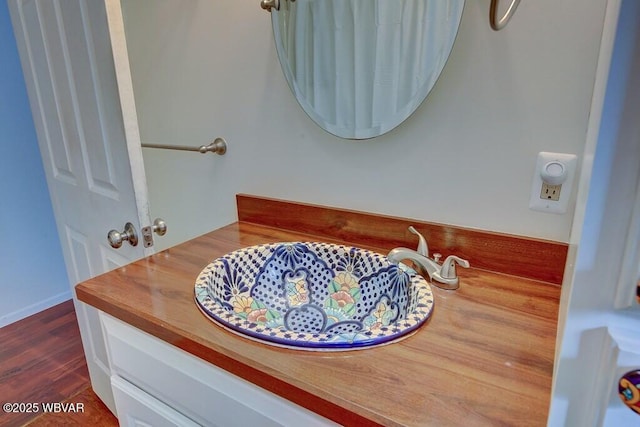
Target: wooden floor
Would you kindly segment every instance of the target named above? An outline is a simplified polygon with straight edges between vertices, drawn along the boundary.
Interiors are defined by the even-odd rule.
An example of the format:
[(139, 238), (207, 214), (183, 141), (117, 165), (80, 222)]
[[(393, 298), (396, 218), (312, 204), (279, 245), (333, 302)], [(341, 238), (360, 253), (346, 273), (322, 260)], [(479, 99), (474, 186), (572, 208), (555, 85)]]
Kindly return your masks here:
[[(37, 403), (40, 410), (36, 413), (14, 413), (0, 412), (0, 426), (95, 426), (118, 426), (117, 420), (113, 415), (91, 390), (87, 368), (72, 300), (68, 301), (0, 329), (0, 404), (13, 403)], [(77, 408), (83, 407), (85, 411), (74, 413), (43, 413), (43, 403), (57, 403), (55, 402), (75, 403)]]

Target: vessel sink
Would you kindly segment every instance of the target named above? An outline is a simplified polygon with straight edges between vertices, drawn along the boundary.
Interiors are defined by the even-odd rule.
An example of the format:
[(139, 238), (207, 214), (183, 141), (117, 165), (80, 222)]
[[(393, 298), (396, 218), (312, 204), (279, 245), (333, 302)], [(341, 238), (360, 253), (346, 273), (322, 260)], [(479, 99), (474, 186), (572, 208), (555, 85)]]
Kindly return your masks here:
[(203, 269), (195, 282), (195, 298), (199, 307), (210, 319), (235, 333), (272, 345), (308, 350), (345, 350), (366, 348), (389, 343), (407, 336), (421, 326), (431, 316), (434, 300), (429, 283), (407, 266), (390, 263), (385, 256), (368, 250), (341, 245), (312, 242), (287, 242), (253, 246), (234, 251), (215, 260)]

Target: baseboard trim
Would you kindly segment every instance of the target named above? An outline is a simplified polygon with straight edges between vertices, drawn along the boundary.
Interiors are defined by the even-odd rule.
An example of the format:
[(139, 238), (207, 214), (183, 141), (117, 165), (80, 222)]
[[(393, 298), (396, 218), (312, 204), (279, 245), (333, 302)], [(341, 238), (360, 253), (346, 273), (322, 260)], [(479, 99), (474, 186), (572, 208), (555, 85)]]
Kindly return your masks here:
[(3, 327), (42, 311), (68, 300), (72, 298), (71, 290), (64, 292), (34, 303), (7, 314), (3, 315), (0, 315), (0, 327)]

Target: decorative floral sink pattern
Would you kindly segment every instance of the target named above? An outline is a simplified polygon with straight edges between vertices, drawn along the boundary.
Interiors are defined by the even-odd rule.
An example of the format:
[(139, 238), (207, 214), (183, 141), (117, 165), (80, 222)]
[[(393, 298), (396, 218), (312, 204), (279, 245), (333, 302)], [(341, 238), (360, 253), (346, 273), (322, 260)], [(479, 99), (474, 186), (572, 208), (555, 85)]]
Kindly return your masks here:
[(415, 330), (429, 318), (433, 308), (433, 297), (429, 283), (408, 267), (389, 263), (385, 256), (359, 248), (323, 243), (291, 242), (252, 246), (229, 253), (206, 266), (195, 282), (195, 297), (199, 306), (211, 319), (235, 332), (270, 344), (308, 350), (346, 350), (373, 346), (397, 340)]

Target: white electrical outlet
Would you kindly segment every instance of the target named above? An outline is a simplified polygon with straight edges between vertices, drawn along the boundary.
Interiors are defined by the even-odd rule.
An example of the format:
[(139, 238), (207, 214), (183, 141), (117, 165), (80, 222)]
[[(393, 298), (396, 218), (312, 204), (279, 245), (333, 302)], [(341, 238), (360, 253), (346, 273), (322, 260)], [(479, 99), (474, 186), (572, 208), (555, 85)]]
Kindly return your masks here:
[(542, 199), (553, 201), (559, 201), (562, 185), (553, 185), (543, 181), (540, 197)]
[(577, 156), (572, 154), (568, 154), (544, 152), (539, 152), (532, 184), (529, 207), (533, 210), (560, 214), (566, 213), (571, 196), (577, 164)]

